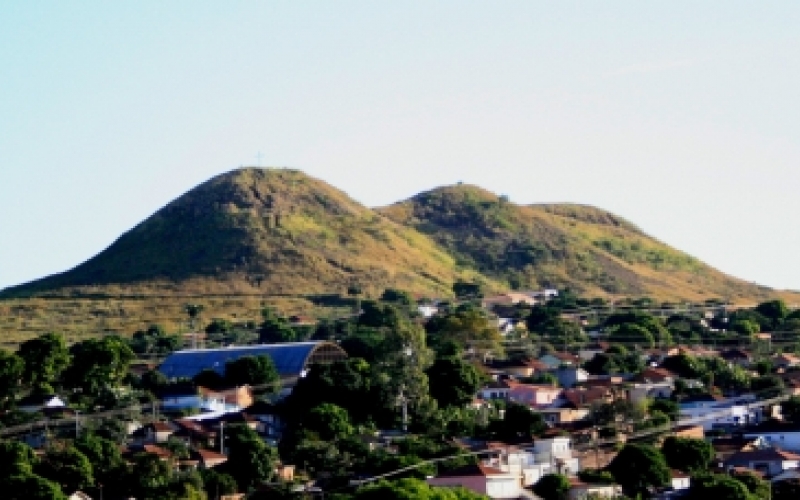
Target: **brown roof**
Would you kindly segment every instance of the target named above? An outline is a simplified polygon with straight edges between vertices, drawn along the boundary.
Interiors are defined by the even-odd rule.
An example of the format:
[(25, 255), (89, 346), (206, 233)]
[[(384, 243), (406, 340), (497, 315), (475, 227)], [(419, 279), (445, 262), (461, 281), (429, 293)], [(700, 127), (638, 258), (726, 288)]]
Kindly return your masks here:
[(505, 475), (508, 474), (496, 468), (481, 464), (472, 464), (439, 474), (437, 477), (454, 477), (477, 476), (500, 475)]
[(685, 473), (684, 472), (673, 469), (672, 468), (670, 472), (672, 478), (686, 478), (691, 477)]
[(562, 397), (568, 401), (569, 405), (579, 408), (593, 403), (593, 402), (605, 400), (610, 394), (607, 388), (601, 387), (590, 387), (585, 389), (568, 389), (563, 391)]
[(163, 459), (167, 459), (172, 457), (172, 454), (166, 449), (159, 446), (153, 445), (144, 445), (143, 448), (146, 453), (153, 454)]
[(646, 368), (638, 377), (638, 379), (643, 380), (658, 381), (662, 381), (668, 378), (677, 378), (676, 374), (666, 369), (662, 368)]
[(564, 352), (555, 352), (550, 354), (562, 361), (576, 362), (580, 362), (581, 360), (579, 356), (570, 353)]
[(210, 450), (204, 449), (198, 449), (194, 451), (199, 457), (202, 461), (223, 460), (227, 460), (227, 456)]
[(151, 424), (150, 424), (155, 432), (170, 432), (174, 431), (174, 428), (167, 422), (162, 422), (158, 421)]

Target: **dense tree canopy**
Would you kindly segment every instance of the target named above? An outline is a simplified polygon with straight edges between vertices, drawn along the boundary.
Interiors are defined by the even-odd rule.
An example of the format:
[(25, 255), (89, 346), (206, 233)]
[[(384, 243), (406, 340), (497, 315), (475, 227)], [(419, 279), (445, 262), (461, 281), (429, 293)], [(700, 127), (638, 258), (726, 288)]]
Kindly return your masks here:
[(627, 444), (610, 463), (607, 468), (628, 495), (634, 495), (645, 492), (649, 487), (658, 487), (667, 485), (670, 480), (670, 471), (665, 459), (659, 450), (649, 445)]
[(472, 401), (482, 382), (482, 376), (475, 366), (456, 356), (437, 359), (427, 372), (429, 378), (430, 394), (438, 403), (440, 407), (463, 407)]
[(533, 487), (533, 492), (544, 500), (566, 500), (571, 486), (569, 480), (566, 476), (559, 474), (546, 474)]
[(662, 448), (662, 452), (670, 468), (688, 472), (692, 472), (705, 470), (715, 455), (713, 447), (709, 442), (700, 439), (684, 438), (669, 436), (664, 442)]
[(70, 364), (70, 355), (63, 336), (53, 333), (49, 333), (22, 343), (17, 354), (25, 361), (25, 367), (23, 379), (36, 393), (52, 393), (54, 389), (53, 385), (58, 381), (62, 373)]
[(276, 391), (280, 378), (271, 357), (267, 355), (261, 355), (257, 356), (244, 356), (232, 361), (227, 362), (225, 366), (225, 382), (233, 386), (241, 386), (245, 385), (256, 386), (263, 386), (268, 384), (272, 384), (271, 389)]

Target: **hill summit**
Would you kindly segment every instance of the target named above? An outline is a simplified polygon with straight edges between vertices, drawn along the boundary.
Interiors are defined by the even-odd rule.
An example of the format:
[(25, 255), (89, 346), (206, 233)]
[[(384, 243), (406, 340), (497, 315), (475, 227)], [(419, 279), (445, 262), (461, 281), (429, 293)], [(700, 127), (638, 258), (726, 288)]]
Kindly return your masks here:
[(187, 192), (126, 233), (98, 255), (69, 271), (4, 290), (0, 296), (23, 296), (217, 294), (299, 295), (321, 293), (343, 293), (352, 285), (375, 293), (391, 286), (429, 295), (447, 295), (454, 280), (478, 280), (493, 290), (568, 286), (587, 295), (623, 294), (694, 300), (706, 298), (757, 299), (775, 295), (772, 291), (725, 275), (695, 259), (651, 238), (628, 221), (597, 208), (566, 204), (519, 205), (473, 185), (442, 186), (382, 209), (369, 209), (326, 183), (295, 170), (244, 168), (216, 176)]

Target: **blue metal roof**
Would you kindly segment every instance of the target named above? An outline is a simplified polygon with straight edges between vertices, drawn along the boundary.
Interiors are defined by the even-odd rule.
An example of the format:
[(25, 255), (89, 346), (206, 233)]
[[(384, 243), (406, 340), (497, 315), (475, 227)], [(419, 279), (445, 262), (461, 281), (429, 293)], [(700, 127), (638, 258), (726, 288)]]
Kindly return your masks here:
[(192, 378), (204, 369), (213, 369), (223, 376), (226, 362), (247, 356), (270, 355), (279, 374), (283, 377), (298, 377), (305, 367), (306, 361), (315, 348), (327, 342), (300, 342), (298, 343), (265, 344), (209, 349), (194, 349), (177, 351), (170, 354), (160, 366), (159, 371), (169, 378)]

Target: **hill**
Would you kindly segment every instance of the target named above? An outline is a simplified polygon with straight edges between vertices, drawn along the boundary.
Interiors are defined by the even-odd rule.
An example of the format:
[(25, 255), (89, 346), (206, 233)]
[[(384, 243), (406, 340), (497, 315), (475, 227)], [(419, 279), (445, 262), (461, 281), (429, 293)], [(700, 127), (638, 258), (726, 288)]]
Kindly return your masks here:
[(699, 300), (721, 297), (740, 302), (774, 297), (780, 293), (723, 274), (698, 260), (652, 238), (624, 219), (594, 207), (565, 204), (519, 205), (480, 188), (467, 185), (440, 187), (382, 209), (369, 209), (328, 184), (295, 170), (244, 168), (216, 176), (178, 198), (123, 235), (95, 257), (69, 271), (0, 292), (0, 298), (41, 297), (80, 297), (305, 296), (315, 294), (343, 294), (354, 285), (373, 296), (389, 286), (427, 295), (445, 296), (456, 279), (479, 280), (492, 290), (567, 286), (588, 296), (648, 296), (663, 300)]
[(67, 272), (5, 290), (3, 296), (57, 295), (62, 296), (180, 294), (247, 294), (298, 295), (320, 293), (344, 293), (353, 284), (378, 291), (393, 286), (419, 292), (445, 294), (458, 276), (470, 278), (470, 271), (458, 272), (452, 257), (418, 232), (398, 224), (363, 206), (327, 184), (295, 170), (246, 168), (220, 175), (198, 186), (172, 202), (132, 229), (95, 257)]
[(635, 296), (645, 295), (662, 299), (701, 300), (720, 296), (736, 301), (762, 299), (775, 296), (777, 292), (726, 275), (692, 257), (650, 237), (633, 224), (613, 214), (590, 206), (563, 204), (518, 205), (476, 186), (458, 185), (438, 188), (379, 210), (386, 216), (399, 224), (411, 227), (430, 237), (454, 257), (459, 267), (477, 270), (489, 279), (508, 283), (512, 288), (526, 289), (550, 286), (569, 287), (588, 296), (620, 295)]

